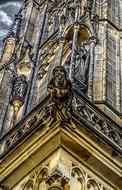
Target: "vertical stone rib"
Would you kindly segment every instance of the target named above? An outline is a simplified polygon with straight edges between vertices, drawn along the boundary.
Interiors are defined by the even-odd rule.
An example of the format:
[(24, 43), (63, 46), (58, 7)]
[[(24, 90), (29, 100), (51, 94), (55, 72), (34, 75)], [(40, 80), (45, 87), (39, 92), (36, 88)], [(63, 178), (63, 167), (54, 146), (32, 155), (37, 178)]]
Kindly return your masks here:
[(22, 20), (23, 18), (22, 22), (25, 22), (25, 24), (23, 28), (21, 28), (22, 30), (20, 31), (21, 41), (20, 39), (21, 43), (19, 51), (18, 58), (21, 54), (21, 52), (23, 48), (23, 45), (26, 35), (29, 23), (29, 20), (32, 12), (33, 6), (33, 2), (30, 1), (29, 3), (29, 1), (24, 3), (28, 3), (27, 6), (24, 7), (25, 11), (24, 9), (24, 14)]
[(94, 67), (94, 49), (96, 42), (96, 40), (94, 39), (92, 40), (91, 38), (90, 47), (90, 60), (89, 71), (89, 75), (88, 86), (89, 84), (88, 91), (88, 95), (91, 100), (93, 99), (93, 81)]
[(75, 67), (75, 51), (77, 46), (78, 34), (80, 26), (78, 23), (78, 19), (80, 15), (80, 5), (78, 0), (76, 2), (75, 18), (74, 30), (73, 39), (72, 47), (71, 58), (69, 73), (69, 78), (72, 82), (73, 83), (74, 83), (74, 79)]
[(56, 51), (55, 60), (55, 64), (54, 65), (56, 66), (61, 65), (61, 62), (63, 50), (65, 42), (65, 39), (61, 38), (59, 41), (59, 47), (57, 53)]
[(107, 23), (105, 23), (105, 27), (104, 32), (106, 37), (103, 48), (104, 53), (103, 56), (103, 61), (104, 59), (103, 64), (103, 96), (102, 98), (105, 102), (107, 97), (106, 96), (106, 81), (107, 67)]
[(120, 110), (120, 87), (121, 89), (120, 84), (120, 37), (118, 33), (117, 39), (117, 43), (116, 58), (117, 58), (116, 65), (116, 108), (119, 112)]
[[(30, 86), (30, 90), (28, 94), (29, 99), (26, 104), (27, 108), (26, 106), (25, 113), (23, 114), (27, 114), (32, 108), (32, 105), (33, 99), (35, 92), (35, 87), (37, 76), (38, 71), (39, 67), (39, 56), (37, 51), (36, 56), (35, 58), (37, 59), (35, 61), (37, 62), (36, 65), (36, 67), (32, 69), (34, 69), (32, 74), (31, 79), (32, 80)], [(46, 2), (44, 9), (44, 14), (42, 19), (43, 21), (41, 27), (42, 30), (39, 31), (41, 31), (40, 36), (40, 38), (38, 46), (39, 46), (42, 41), (43, 35), (44, 33), (43, 29), (44, 29), (45, 22), (47, 21), (47, 11), (48, 5)]]
[[(120, 85), (122, 85), (122, 33), (120, 33)], [(122, 104), (122, 89), (120, 87), (120, 104), (121, 106)], [(120, 111), (122, 112), (122, 109), (120, 105)]]
[(2, 133), (3, 128), (2, 130), (3, 123), (5, 119), (6, 111), (7, 113), (7, 108), (9, 104), (9, 99), (11, 92), (11, 88), (12, 76), (12, 72), (9, 68), (9, 70), (6, 70), (4, 74), (0, 90), (0, 100), (1, 104), (0, 109), (1, 113), (0, 122), (0, 130)]
[(69, 75), (69, 79), (73, 82), (74, 82), (74, 78), (75, 68), (75, 51), (77, 44), (77, 40), (79, 28), (80, 26), (77, 24), (75, 24), (74, 27), (74, 31), (73, 42), (72, 46), (71, 59), (70, 66)]

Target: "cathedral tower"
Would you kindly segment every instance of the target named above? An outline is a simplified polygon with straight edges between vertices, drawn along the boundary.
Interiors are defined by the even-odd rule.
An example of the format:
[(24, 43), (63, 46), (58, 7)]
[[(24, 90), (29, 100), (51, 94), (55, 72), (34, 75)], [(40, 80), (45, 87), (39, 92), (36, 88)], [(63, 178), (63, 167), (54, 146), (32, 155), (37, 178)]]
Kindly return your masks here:
[(122, 4), (121, 0), (112, 0), (108, 2), (107, 0), (26, 0), (23, 4), (8, 32), (5, 40), (3, 51), (0, 62), (0, 164), (0, 188), (3, 190), (9, 189), (14, 190), (94, 190), (122, 190), (122, 122), (121, 118), (122, 114), (122, 88), (121, 55), (122, 48), (121, 40), (122, 22), (121, 18)]

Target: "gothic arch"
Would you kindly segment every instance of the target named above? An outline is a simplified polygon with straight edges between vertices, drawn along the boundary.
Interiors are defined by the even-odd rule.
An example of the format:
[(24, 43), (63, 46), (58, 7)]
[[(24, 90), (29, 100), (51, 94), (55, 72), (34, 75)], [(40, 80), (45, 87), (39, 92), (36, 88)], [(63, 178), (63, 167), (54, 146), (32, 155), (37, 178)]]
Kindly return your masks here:
[[(67, 45), (65, 45), (63, 49), (62, 60), (64, 66), (66, 62), (67, 65), (68, 60), (68, 56), (70, 61), (70, 57), (72, 49), (73, 34), (74, 32), (73, 25), (70, 25), (65, 32), (64, 36), (65, 40), (66, 42), (67, 40)], [(91, 34), (87, 27), (82, 25), (79, 30), (78, 34), (77, 47), (78, 48), (80, 48), (81, 44), (83, 43), (87, 44), (85, 46), (87, 45), (90, 38)]]
[(87, 189), (90, 190), (100, 190), (100, 187), (96, 180), (92, 178), (88, 178), (87, 181)]
[(78, 36), (78, 40), (80, 44), (81, 42), (89, 40), (90, 37), (92, 36), (90, 31), (87, 26), (83, 25), (81, 25), (80, 28)]
[(41, 170), (37, 175), (36, 177), (34, 190), (39, 190), (39, 186), (43, 181), (44, 183), (44, 180), (46, 177), (48, 173), (49, 169), (49, 168), (45, 166), (45, 167), (41, 169)]
[[(84, 190), (85, 184), (85, 175), (83, 171), (77, 166), (73, 166), (75, 167), (72, 167), (71, 172), (71, 177), (74, 178), (75, 178), (75, 180), (72, 185), (74, 185), (74, 183), (77, 183), (75, 185), (77, 185), (78, 190), (83, 189)], [(72, 190), (75, 190), (74, 186), (73, 188), (72, 186)], [(70, 180), (73, 181), (73, 180), (74, 179)]]
[(32, 178), (28, 180), (24, 185), (22, 189), (23, 190), (33, 190), (34, 188), (34, 178), (33, 180)]
[(82, 169), (77, 166), (73, 166), (75, 167), (72, 167), (71, 172), (71, 174), (76, 173), (78, 174), (79, 178), (82, 177), (84, 181), (85, 179), (85, 175), (83, 171), (81, 170)]
[[(78, 36), (78, 40), (80, 44), (82, 41), (86, 41), (87, 40), (92, 36), (90, 31), (87, 26), (83, 25), (81, 25), (79, 31)], [(74, 25), (73, 24), (71, 25), (64, 30), (64, 38), (68, 41), (72, 40), (73, 38)]]

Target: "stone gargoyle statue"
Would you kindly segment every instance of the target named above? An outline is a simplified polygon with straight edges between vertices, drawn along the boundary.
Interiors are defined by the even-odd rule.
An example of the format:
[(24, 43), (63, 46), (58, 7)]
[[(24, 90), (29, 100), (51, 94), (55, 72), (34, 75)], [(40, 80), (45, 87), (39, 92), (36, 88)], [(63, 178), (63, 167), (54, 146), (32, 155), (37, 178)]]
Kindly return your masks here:
[(41, 123), (50, 126), (55, 122), (53, 121), (61, 121), (61, 123), (71, 123), (71, 111), (73, 95), (72, 85), (71, 81), (67, 78), (67, 74), (65, 68), (62, 66), (56, 66), (53, 71), (52, 75), (52, 79), (49, 82), (47, 89), (50, 95), (51, 95), (51, 99), (50, 100), (40, 113), (39, 116), (40, 114)]
[(58, 66), (54, 68), (53, 73), (53, 77), (49, 83), (48, 88), (48, 90), (51, 95), (50, 113), (54, 118), (64, 120), (66, 121), (70, 119), (71, 117), (71, 113), (72, 95), (73, 95), (72, 88), (71, 80), (67, 79), (67, 74), (65, 68), (62, 66)]

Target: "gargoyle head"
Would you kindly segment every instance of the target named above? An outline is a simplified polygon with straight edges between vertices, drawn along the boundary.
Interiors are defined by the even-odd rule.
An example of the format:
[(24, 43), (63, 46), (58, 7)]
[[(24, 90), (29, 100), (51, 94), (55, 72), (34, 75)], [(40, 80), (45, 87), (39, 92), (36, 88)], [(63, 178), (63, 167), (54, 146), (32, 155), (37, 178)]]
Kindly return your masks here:
[(53, 78), (54, 78), (56, 83), (59, 84), (65, 85), (64, 84), (64, 83), (66, 79), (67, 75), (65, 68), (62, 66), (58, 66), (54, 68), (53, 73)]

